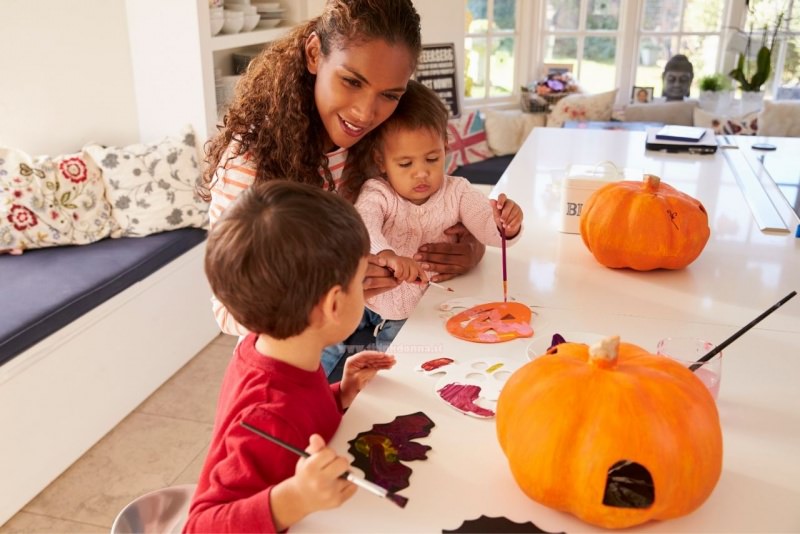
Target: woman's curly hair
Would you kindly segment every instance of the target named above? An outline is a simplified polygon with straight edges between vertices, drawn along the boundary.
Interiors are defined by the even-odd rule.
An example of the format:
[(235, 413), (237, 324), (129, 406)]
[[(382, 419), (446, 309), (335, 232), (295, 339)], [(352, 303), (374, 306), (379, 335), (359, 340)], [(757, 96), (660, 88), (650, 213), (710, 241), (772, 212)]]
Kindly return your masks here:
[[(335, 189), (324, 147), (326, 133), (315, 104), (314, 95), (315, 76), (306, 67), (305, 42), (313, 31), (319, 36), (321, 53), (325, 57), (334, 49), (381, 39), (392, 45), (401, 44), (407, 46), (415, 61), (421, 51), (420, 20), (411, 0), (327, 0), (322, 15), (296, 27), (285, 37), (274, 42), (253, 60), (237, 85), (235, 97), (223, 120), (219, 133), (206, 144), (206, 169), (204, 173), (204, 195), (207, 199), (219, 168), (226, 163), (222, 160), (246, 153), (254, 160), (257, 169), (256, 181), (287, 179)], [(345, 178), (342, 195), (353, 198), (360, 186)], [(349, 150), (359, 153), (369, 150), (367, 146), (356, 148), (360, 142)], [(230, 145), (235, 149), (225, 154)], [(325, 176), (320, 176), (321, 167)]]

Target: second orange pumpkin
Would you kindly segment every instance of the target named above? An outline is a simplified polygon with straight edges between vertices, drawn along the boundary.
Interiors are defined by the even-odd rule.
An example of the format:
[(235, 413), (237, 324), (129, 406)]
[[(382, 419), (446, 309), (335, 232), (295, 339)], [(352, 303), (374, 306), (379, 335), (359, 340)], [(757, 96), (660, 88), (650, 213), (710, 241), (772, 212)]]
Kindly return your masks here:
[(700, 255), (710, 236), (706, 210), (698, 200), (662, 182), (658, 176), (645, 175), (643, 182), (621, 181), (606, 185), (595, 192), (584, 205), (581, 213), (580, 232), (584, 243), (598, 261), (605, 266), (613, 268), (629, 268), (644, 271), (660, 268), (679, 269), (686, 267)]

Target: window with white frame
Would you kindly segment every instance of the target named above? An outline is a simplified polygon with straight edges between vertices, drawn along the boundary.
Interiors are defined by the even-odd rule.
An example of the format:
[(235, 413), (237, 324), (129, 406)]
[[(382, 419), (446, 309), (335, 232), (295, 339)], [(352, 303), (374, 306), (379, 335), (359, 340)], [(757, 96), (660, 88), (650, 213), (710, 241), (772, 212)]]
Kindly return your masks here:
[(517, 51), (519, 44), (517, 17), (518, 9), (517, 0), (465, 0), (466, 24), (464, 69), (465, 73), (464, 94), (466, 98), (475, 101), (507, 100), (514, 95), (517, 76)]
[(729, 45), (731, 33), (745, 31), (753, 23), (754, 33), (765, 24), (774, 26), (777, 13), (784, 12), (784, 21), (773, 55), (774, 74), (768, 83), (768, 91), (775, 97), (800, 98), (800, 0), (716, 0), (464, 0), (467, 28), (465, 36), (465, 93), (467, 107), (500, 102), (511, 103), (520, 85), (525, 85), (544, 77), (547, 64), (569, 64), (583, 91), (591, 94), (619, 87), (621, 91), (618, 102), (628, 101), (632, 86), (653, 87), (653, 96), (661, 96), (663, 89), (662, 75), (665, 64), (675, 54), (685, 54), (694, 66), (694, 82), (690, 95), (698, 96), (697, 82), (702, 76), (717, 73), (727, 74), (734, 67), (735, 55)]
[(636, 86), (654, 87), (654, 96), (661, 96), (663, 89), (662, 77), (664, 66), (669, 59), (678, 53), (687, 56), (693, 67), (695, 83), (702, 76), (717, 73), (722, 63), (723, 45), (722, 47), (723, 21), (727, 20), (726, 4), (725, 0), (644, 0), (639, 17), (638, 50), (634, 80)]
[(613, 90), (617, 85), (618, 51), (621, 33), (620, 17), (621, 13), (621, 0), (545, 0), (541, 33), (543, 41), (542, 70), (539, 75), (546, 74), (546, 65), (551, 64), (572, 65), (573, 76), (578, 80), (583, 91), (592, 93)]

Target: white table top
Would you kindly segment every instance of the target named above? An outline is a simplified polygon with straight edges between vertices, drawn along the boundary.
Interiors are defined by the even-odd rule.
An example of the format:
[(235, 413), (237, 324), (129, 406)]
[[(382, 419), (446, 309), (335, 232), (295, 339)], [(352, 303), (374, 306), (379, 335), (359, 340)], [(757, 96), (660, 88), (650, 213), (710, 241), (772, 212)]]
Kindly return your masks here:
[[(489, 248), (483, 261), (472, 273), (448, 282), (455, 294), (431, 287), (390, 348), (399, 360), (395, 368), (372, 381), (348, 411), (331, 445), (344, 455), (350, 439), (375, 424), (389, 422), (396, 416), (423, 410), (436, 424), (428, 437), (417, 440), (432, 447), (427, 460), (405, 463), (413, 469), (409, 487), (399, 493), (410, 499), (404, 510), (362, 491), (338, 509), (314, 514), (292, 528), (292, 532), (440, 532), (482, 515), (532, 522), (544, 530), (574, 532), (603, 531), (564, 513), (554, 511), (528, 499), (516, 485), (495, 436), (494, 419), (482, 420), (466, 416), (445, 405), (433, 392), (436, 380), (413, 370), (418, 364), (441, 355), (460, 359), (502, 355), (525, 363), (528, 346), (557, 332), (584, 331), (616, 335), (653, 351), (660, 337), (695, 336), (719, 343), (793, 290), (800, 289), (800, 240), (791, 235), (760, 232), (722, 152), (712, 155), (678, 155), (644, 151), (644, 132), (555, 129), (534, 129), (495, 189), (518, 201), (525, 211), (525, 231), (520, 241), (508, 250), (509, 294), (536, 307), (533, 338), (492, 345), (475, 344), (453, 338), (446, 332), (438, 305), (454, 297), (475, 297), (484, 302), (502, 299), (500, 250)], [(634, 527), (638, 531), (667, 532), (800, 532), (800, 297), (794, 298), (726, 349), (718, 404), (724, 440), (723, 475), (711, 496), (698, 510), (682, 518)], [(711, 237), (701, 256), (685, 270), (641, 272), (608, 269), (596, 262), (577, 235), (558, 232), (559, 182), (568, 163), (593, 165), (604, 160), (660, 176), (663, 181), (701, 200), (708, 211)], [(782, 152), (800, 153), (800, 140), (773, 140)], [(747, 139), (736, 138), (743, 151), (750, 150)]]

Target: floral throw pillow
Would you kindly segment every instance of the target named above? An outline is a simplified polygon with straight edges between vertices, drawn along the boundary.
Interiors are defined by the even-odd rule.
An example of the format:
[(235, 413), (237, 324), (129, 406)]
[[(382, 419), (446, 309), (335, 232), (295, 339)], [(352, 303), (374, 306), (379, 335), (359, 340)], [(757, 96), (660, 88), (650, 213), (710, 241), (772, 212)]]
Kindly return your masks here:
[(461, 166), (482, 161), (493, 156), (488, 144), (483, 120), (479, 112), (473, 111), (463, 115), (459, 118), (448, 120), (448, 149), (445, 164), (445, 172), (450, 175), (457, 168)]
[(102, 170), (108, 199), (112, 207), (112, 214), (121, 229), (121, 236), (143, 236), (184, 227), (206, 227), (208, 204), (197, 194), (197, 186), (201, 178), (195, 136), (188, 126), (179, 138), (167, 138), (155, 144), (140, 144), (123, 147), (104, 147), (92, 144), (84, 149)]
[(617, 93), (616, 89), (608, 92), (591, 95), (575, 94), (563, 98), (554, 106), (547, 119), (547, 127), (562, 127), (566, 121), (610, 121)]
[(78, 244), (87, 244), (108, 237), (117, 227), (111, 215), (111, 208), (105, 198), (105, 188), (100, 171), (89, 158), (80, 153), (55, 157), (44, 156), (33, 158), (21, 150), (0, 147), (0, 251), (19, 250)]
[(712, 128), (715, 134), (720, 135), (758, 135), (758, 112), (756, 111), (742, 116), (734, 117), (721, 116), (713, 114), (698, 107), (694, 109), (694, 126), (708, 128)]

